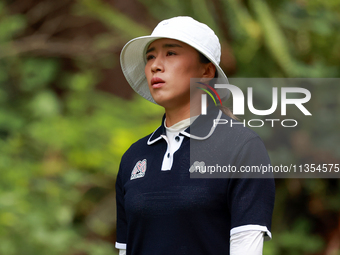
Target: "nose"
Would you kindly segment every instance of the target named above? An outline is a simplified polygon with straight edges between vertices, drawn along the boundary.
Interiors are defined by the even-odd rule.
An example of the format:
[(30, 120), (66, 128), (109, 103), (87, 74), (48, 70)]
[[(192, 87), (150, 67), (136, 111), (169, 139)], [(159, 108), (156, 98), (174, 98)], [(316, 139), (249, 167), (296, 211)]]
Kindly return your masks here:
[(157, 56), (152, 63), (151, 67), (151, 71), (154, 73), (158, 72), (162, 72), (164, 71), (164, 67), (163, 58), (161, 56)]

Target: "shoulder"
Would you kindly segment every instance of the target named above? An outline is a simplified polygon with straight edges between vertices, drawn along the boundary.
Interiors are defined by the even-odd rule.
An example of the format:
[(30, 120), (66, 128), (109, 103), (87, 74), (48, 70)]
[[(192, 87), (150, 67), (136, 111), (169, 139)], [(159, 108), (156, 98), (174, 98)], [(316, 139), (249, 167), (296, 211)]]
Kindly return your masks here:
[(263, 142), (259, 135), (254, 131), (247, 127), (245, 121), (232, 119), (232, 118), (222, 113), (221, 117), (217, 120), (215, 120), (216, 128), (214, 134), (215, 139), (229, 144), (229, 146), (234, 147), (244, 146), (249, 143), (259, 143), (263, 144)]
[(247, 127), (245, 122), (241, 120), (242, 121), (235, 120), (226, 115), (222, 114), (220, 119), (223, 124), (217, 125), (214, 133), (212, 137), (212, 141), (215, 145), (218, 150), (224, 152), (223, 155), (228, 155), (228, 157), (231, 161), (233, 165), (238, 166), (247, 166), (266, 165), (270, 164), (270, 159), (267, 150), (263, 141), (259, 135), (254, 131)]
[(120, 162), (117, 180), (121, 180), (124, 184), (128, 179), (129, 181), (131, 174), (131, 172), (138, 163), (143, 161), (145, 158), (145, 154), (150, 154), (149, 150), (150, 148), (147, 143), (149, 138), (150, 138), (151, 134), (148, 135), (140, 139), (131, 145), (126, 151), (123, 155)]
[(140, 161), (147, 159), (148, 163), (152, 159), (154, 159), (155, 154), (159, 155), (159, 151), (163, 149), (166, 143), (159, 141), (164, 139), (162, 139), (162, 135), (164, 131), (161, 125), (154, 132), (140, 139), (131, 145), (123, 155), (121, 159), (120, 166), (121, 169), (127, 168), (129, 169), (135, 165)]
[(146, 152), (145, 151), (149, 148), (148, 143), (147, 145), (149, 139), (153, 133), (150, 134), (140, 139), (132, 144), (123, 155), (121, 160), (122, 162), (131, 160), (131, 157), (134, 157), (142, 151)]

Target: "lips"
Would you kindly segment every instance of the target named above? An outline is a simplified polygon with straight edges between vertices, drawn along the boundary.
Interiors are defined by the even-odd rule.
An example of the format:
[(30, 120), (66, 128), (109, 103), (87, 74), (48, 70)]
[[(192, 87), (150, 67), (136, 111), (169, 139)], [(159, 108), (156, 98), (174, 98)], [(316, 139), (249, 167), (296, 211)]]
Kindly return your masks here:
[(153, 77), (151, 80), (151, 86), (154, 88), (159, 88), (164, 85), (165, 81), (158, 77)]

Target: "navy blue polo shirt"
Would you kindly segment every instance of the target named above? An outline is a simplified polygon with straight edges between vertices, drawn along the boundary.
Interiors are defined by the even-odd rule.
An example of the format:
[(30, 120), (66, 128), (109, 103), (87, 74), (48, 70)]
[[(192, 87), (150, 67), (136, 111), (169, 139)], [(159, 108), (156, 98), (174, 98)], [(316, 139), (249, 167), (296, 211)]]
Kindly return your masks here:
[[(190, 127), (183, 131), (180, 135), (184, 137), (180, 148), (174, 153), (172, 168), (168, 171), (161, 171), (164, 154), (167, 150), (167, 143), (161, 135), (165, 135), (164, 116), (160, 127), (153, 133), (139, 140), (128, 149), (122, 158), (116, 184), (117, 214), (117, 238), (116, 247), (120, 249), (127, 248), (127, 254), (170, 255), (229, 254), (229, 245), (230, 235), (236, 233), (247, 230), (260, 230), (270, 237), (271, 220), (274, 203), (275, 191), (274, 180), (270, 178), (262, 179), (236, 178), (190, 178), (189, 170), (194, 159), (191, 154), (197, 151), (203, 152), (205, 163), (231, 164), (236, 166), (270, 164), (268, 155), (262, 141), (255, 132), (241, 125), (230, 126), (222, 125), (212, 128), (212, 119), (217, 117), (231, 120), (217, 108), (211, 108), (206, 116), (199, 116), (191, 126), (192, 131), (197, 133), (190, 133)], [(197, 128), (193, 129), (194, 123), (199, 124)]]

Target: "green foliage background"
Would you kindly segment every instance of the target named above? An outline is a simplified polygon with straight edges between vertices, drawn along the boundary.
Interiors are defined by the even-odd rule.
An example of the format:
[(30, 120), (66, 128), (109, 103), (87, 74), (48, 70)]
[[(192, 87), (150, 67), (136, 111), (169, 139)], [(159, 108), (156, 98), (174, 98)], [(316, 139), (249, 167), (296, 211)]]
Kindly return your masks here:
[[(60, 6), (52, 1), (34, 1), (27, 5), (27, 0), (0, 1), (0, 255), (50, 255), (82, 254), (97, 255), (114, 254), (115, 228), (115, 210), (114, 185), (120, 159), (125, 150), (135, 141), (153, 131), (159, 124), (162, 109), (137, 96), (128, 100), (98, 88), (98, 84), (104, 80), (104, 71), (112, 69), (120, 71), (117, 51), (131, 38), (149, 33), (159, 20), (180, 15), (189, 15), (207, 24), (215, 30), (221, 41), (223, 49), (222, 65), (229, 77), (310, 77), (327, 78), (340, 76), (340, 1), (298, 0), (267, 1), (203, 0), (180, 1), (158, 0), (126, 1), (128, 8), (122, 8), (123, 1), (108, 1), (94, 0), (60, 1)], [(277, 187), (276, 202), (272, 228), (273, 240), (265, 244), (265, 254), (322, 254), (333, 255), (340, 254), (340, 184), (338, 179), (281, 179), (276, 181)], [(292, 132), (282, 130), (258, 131), (266, 143), (274, 163), (293, 162), (339, 163), (340, 86), (332, 86), (331, 90), (320, 88), (312, 94), (316, 99), (313, 107), (314, 124), (309, 120), (303, 123), (300, 130)], [(85, 27), (90, 23), (100, 24), (100, 29), (86, 38), (80, 33), (62, 37), (58, 31), (62, 23), (65, 29), (76, 27)], [(134, 9), (144, 15), (145, 22), (139, 22), (143, 18), (132, 15), (128, 10)], [(73, 22), (63, 23), (64, 13), (74, 18)], [(126, 82), (109, 84), (121, 91)], [(266, 89), (258, 87), (259, 94)]]

